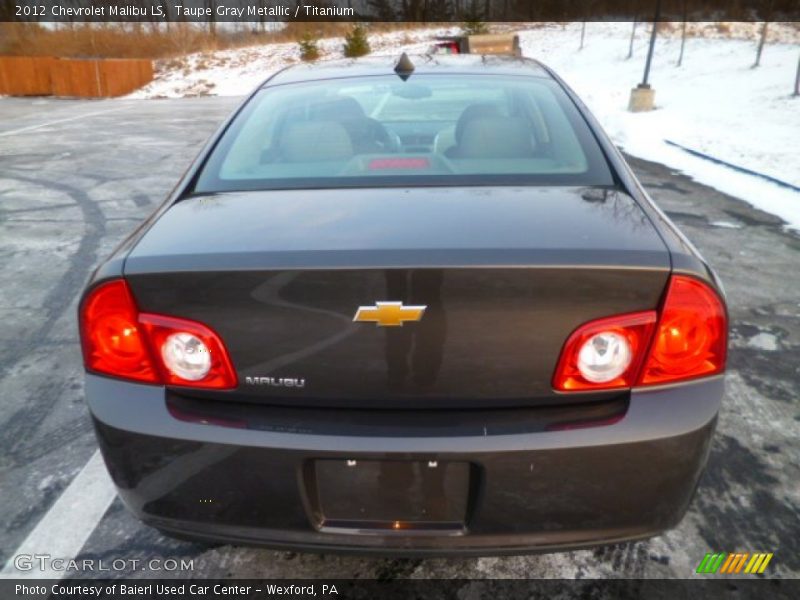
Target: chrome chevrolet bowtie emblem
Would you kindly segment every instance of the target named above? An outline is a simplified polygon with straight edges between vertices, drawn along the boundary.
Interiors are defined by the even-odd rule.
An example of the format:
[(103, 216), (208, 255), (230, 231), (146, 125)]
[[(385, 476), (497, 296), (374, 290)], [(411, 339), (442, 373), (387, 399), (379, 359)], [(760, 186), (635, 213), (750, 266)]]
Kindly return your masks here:
[(397, 302), (387, 301), (385, 302), (376, 302), (375, 306), (363, 306), (359, 307), (353, 319), (356, 322), (374, 322), (376, 326), (387, 327), (392, 327), (403, 326), (404, 322), (409, 321), (420, 321), (427, 306), (404, 306), (402, 302)]

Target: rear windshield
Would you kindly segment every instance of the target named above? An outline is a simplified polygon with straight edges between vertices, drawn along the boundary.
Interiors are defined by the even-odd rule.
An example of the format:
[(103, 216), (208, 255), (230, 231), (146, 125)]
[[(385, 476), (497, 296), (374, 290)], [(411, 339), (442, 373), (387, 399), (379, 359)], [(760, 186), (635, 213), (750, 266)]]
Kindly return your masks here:
[(405, 81), (394, 75), (329, 80), (272, 86), (259, 91), (234, 120), (205, 163), (195, 186), (195, 192), (265, 189), (373, 186), (531, 184), (612, 185), (612, 177), (602, 152), (583, 118), (557, 83), (546, 78), (484, 75), (415, 75)]

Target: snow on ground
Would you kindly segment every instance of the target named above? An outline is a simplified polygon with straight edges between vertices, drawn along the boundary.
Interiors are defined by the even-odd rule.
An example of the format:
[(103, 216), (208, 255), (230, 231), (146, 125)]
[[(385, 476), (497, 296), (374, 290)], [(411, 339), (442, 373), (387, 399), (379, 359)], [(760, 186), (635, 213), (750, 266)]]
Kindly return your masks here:
[[(659, 36), (649, 79), (656, 93), (656, 111), (632, 114), (626, 110), (630, 90), (641, 80), (650, 27), (640, 24), (637, 28), (632, 59), (627, 58), (632, 25), (628, 23), (587, 23), (583, 50), (578, 50), (581, 25), (573, 23), (544, 25), (520, 31), (523, 53), (552, 67), (584, 100), (616, 144), (632, 155), (665, 164), (723, 192), (742, 199), (785, 220), (790, 227), (800, 230), (800, 193), (702, 159), (667, 144), (667, 140), (800, 187), (800, 98), (790, 97), (800, 49), (800, 31), (788, 25), (772, 24), (769, 44), (765, 47), (760, 67), (753, 69), (758, 23), (691, 24), (681, 68), (676, 66), (681, 41), (677, 26)], [(281, 44), (191, 55), (182, 60), (161, 62), (157, 79), (131, 97), (152, 98), (206, 94), (221, 95), (245, 95), (274, 71), (300, 60), (296, 43)], [(370, 39), (374, 54), (424, 53), (433, 37), (457, 32), (456, 27), (393, 32), (374, 35)], [(321, 39), (318, 44), (324, 58), (341, 57), (342, 38)]]
[[(132, 94), (129, 98), (158, 98), (203, 95), (237, 96), (247, 94), (277, 70), (300, 61), (298, 43), (278, 43), (267, 45), (213, 52), (195, 53), (184, 58), (157, 62), (158, 73), (154, 82)], [(369, 37), (373, 54), (425, 53), (431, 47), (431, 40), (438, 36), (455, 34), (459, 31), (459, 27), (387, 32)], [(343, 37), (320, 39), (317, 45), (323, 59), (342, 58)]]
[(583, 50), (579, 50), (580, 25), (555, 26), (521, 33), (523, 53), (549, 65), (579, 94), (616, 144), (634, 156), (665, 164), (721, 191), (740, 198), (787, 221), (790, 226), (800, 231), (800, 193), (694, 156), (667, 144), (665, 139), (800, 187), (800, 98), (791, 97), (800, 43), (771, 43), (765, 47), (759, 68), (751, 68), (755, 58), (755, 42), (751, 40), (692, 37), (687, 39), (682, 67), (676, 67), (681, 42), (676, 34), (658, 39), (649, 80), (655, 90), (656, 111), (635, 114), (626, 110), (631, 88), (641, 81), (649, 37), (646, 27), (639, 25), (632, 59), (627, 60), (631, 23), (588, 23)]

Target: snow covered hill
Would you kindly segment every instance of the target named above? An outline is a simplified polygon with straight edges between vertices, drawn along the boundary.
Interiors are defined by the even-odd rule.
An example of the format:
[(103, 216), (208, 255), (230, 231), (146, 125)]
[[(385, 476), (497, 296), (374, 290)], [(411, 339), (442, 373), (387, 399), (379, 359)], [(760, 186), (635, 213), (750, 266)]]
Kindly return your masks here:
[[(687, 39), (682, 67), (676, 66), (681, 44), (677, 26), (659, 36), (649, 80), (656, 91), (657, 111), (634, 114), (626, 111), (630, 90), (641, 80), (649, 35), (647, 25), (638, 25), (632, 58), (627, 59), (632, 23), (587, 23), (583, 50), (579, 50), (580, 23), (544, 25), (520, 30), (523, 53), (552, 67), (581, 96), (615, 142), (628, 153), (668, 165), (726, 193), (737, 196), (786, 220), (790, 227), (800, 230), (800, 192), (706, 161), (667, 143), (671, 142), (800, 187), (800, 97), (790, 97), (800, 49), (800, 30), (789, 25), (774, 24), (759, 67), (753, 68), (758, 24), (689, 24), (693, 35)], [(297, 45), (289, 43), (193, 55), (180, 60), (161, 62), (157, 80), (131, 97), (152, 98), (206, 94), (242, 96), (274, 71), (299, 60)], [(374, 55), (425, 52), (434, 36), (457, 32), (456, 27), (383, 33), (370, 37)], [(341, 57), (342, 38), (320, 39), (319, 46), (324, 58)]]
[[(179, 59), (157, 61), (157, 75), (153, 83), (129, 96), (133, 98), (159, 98), (204, 95), (236, 96), (247, 94), (277, 70), (300, 61), (298, 43), (277, 43), (268, 45), (213, 52), (198, 53)], [(373, 55), (394, 55), (404, 51), (411, 53), (425, 53), (436, 36), (454, 34), (460, 31), (458, 27), (389, 32), (370, 36), (370, 43)], [(322, 59), (342, 58), (343, 37), (319, 39), (318, 46)]]
[(633, 58), (627, 59), (631, 24), (599, 23), (587, 25), (584, 50), (576, 51), (579, 44), (579, 23), (564, 28), (528, 31), (521, 34), (524, 54), (550, 65), (579, 94), (617, 145), (632, 155), (665, 164), (723, 192), (733, 195), (784, 219), (791, 227), (800, 230), (800, 193), (702, 159), (668, 144), (667, 140), (736, 165), (762, 173), (800, 187), (800, 97), (790, 97), (800, 51), (797, 37), (793, 43), (773, 43), (765, 47), (759, 68), (752, 68), (756, 47), (755, 40), (700, 37), (687, 39), (682, 67), (676, 67), (681, 39), (676, 35), (658, 39), (649, 80), (655, 90), (657, 110), (647, 113), (629, 113), (626, 108), (631, 88), (641, 81), (649, 38), (641, 25), (635, 41)]

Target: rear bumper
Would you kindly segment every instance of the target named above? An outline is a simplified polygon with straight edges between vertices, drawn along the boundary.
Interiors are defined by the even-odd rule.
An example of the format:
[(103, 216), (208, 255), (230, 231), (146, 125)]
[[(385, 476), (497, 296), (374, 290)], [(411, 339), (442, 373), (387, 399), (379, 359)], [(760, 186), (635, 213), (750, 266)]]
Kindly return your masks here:
[[(624, 418), (612, 424), (579, 429), (503, 435), (384, 437), (309, 434), (298, 431), (267, 431), (188, 422), (174, 418), (168, 410), (163, 388), (133, 384), (87, 375), (86, 391), (102, 452), (122, 500), (142, 521), (178, 536), (307, 550), (404, 555), (506, 554), (570, 549), (652, 536), (677, 524), (685, 513), (704, 467), (724, 387), (722, 377), (674, 387), (632, 392)], [(368, 461), (409, 461), (419, 464), (469, 463), (470, 473), (463, 528), (442, 530), (335, 529), (322, 518), (314, 487), (314, 465), (322, 459)]]

